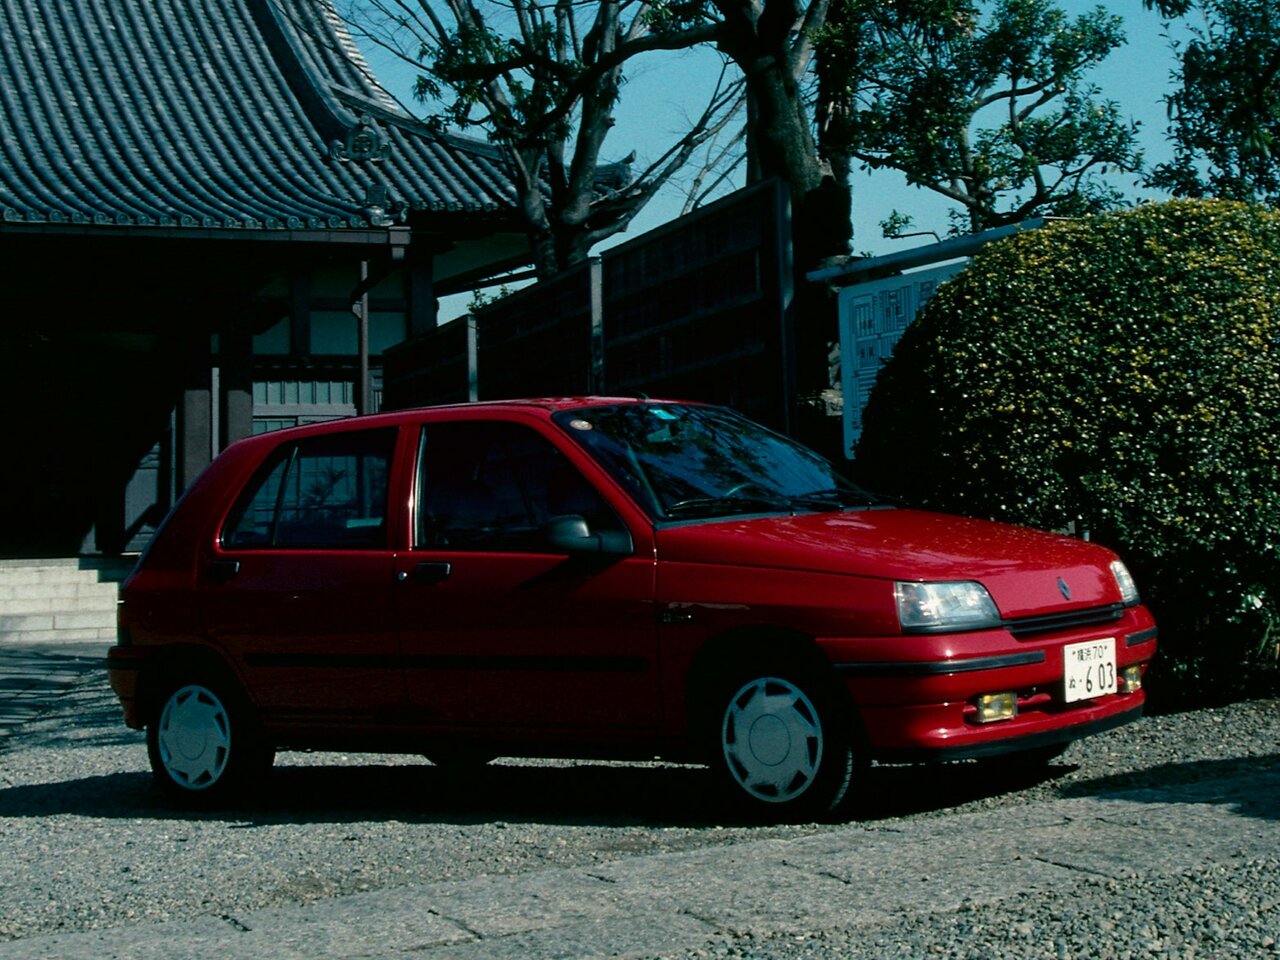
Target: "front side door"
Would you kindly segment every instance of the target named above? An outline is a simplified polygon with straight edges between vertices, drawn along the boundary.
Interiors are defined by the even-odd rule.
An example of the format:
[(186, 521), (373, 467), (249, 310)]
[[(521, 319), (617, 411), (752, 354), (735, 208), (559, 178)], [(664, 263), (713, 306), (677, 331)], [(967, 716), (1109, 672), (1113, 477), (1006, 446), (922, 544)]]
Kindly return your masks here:
[(656, 629), (653, 611), (653, 556), (570, 556), (549, 547), (545, 528), (550, 517), (582, 516), (594, 530), (625, 529), (614, 511), (560, 450), (531, 425), (506, 421), (460, 422), (429, 423), (422, 429), (417, 474), (414, 550), (398, 559), (402, 640), (410, 704), (424, 723), (476, 729), (569, 730), (648, 727), (660, 716)]
[(391, 720), (405, 706), (394, 609), (394, 554), (388, 544), (388, 490), (396, 430), (378, 429), (309, 437), (282, 445), (265, 463), (234, 505), (214, 550), (199, 573), (204, 616), (210, 638), (227, 652), (246, 678), (250, 693), (269, 722), (364, 723)]

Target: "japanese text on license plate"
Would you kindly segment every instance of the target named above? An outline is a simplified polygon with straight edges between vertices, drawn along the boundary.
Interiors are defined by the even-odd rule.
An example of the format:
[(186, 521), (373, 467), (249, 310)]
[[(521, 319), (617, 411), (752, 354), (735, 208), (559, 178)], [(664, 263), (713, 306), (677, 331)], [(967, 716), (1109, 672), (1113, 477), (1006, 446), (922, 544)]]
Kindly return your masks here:
[(1066, 703), (1093, 698), (1117, 692), (1116, 650), (1116, 643), (1114, 637), (1066, 645), (1063, 649), (1064, 663), (1064, 687)]

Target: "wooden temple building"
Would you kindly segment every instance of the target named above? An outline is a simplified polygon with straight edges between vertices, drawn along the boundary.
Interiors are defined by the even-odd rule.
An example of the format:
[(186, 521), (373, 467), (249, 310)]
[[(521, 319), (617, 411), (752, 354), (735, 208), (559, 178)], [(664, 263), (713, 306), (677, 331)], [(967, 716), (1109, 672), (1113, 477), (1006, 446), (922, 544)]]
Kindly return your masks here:
[(114, 554), (138, 548), (180, 492), (224, 445), (255, 431), (377, 408), (381, 351), (436, 326), (438, 298), (528, 259), (509, 178), (497, 150), (485, 143), (432, 133), (383, 92), (328, 0), (0, 0), (0, 521), (0, 557)]

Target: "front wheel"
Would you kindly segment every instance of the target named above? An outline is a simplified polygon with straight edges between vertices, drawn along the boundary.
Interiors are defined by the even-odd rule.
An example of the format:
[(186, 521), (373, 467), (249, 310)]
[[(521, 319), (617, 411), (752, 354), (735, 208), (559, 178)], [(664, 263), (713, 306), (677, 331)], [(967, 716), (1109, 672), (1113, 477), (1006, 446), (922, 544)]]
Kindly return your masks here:
[(718, 749), (713, 760), (722, 779), (756, 814), (790, 818), (828, 813), (836, 808), (846, 796), (856, 764), (847, 712), (839, 707), (836, 692), (806, 674), (780, 669), (752, 671), (722, 686), (718, 723)]
[(261, 745), (252, 728), (247, 709), (241, 706), (230, 689), (219, 683), (199, 680), (171, 682), (147, 731), (148, 755), (156, 782), (170, 795), (188, 801), (197, 801), (218, 796), (237, 786), (243, 786), (254, 772), (266, 773), (275, 753)]

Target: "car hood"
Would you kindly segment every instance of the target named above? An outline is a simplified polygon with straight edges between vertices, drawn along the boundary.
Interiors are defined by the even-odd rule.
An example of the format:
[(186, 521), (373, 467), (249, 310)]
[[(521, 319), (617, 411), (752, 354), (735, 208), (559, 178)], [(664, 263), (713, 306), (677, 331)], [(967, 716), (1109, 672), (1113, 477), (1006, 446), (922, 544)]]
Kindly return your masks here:
[(747, 566), (816, 571), (893, 580), (922, 581), (972, 580), (984, 584), (1005, 619), (1121, 602), (1120, 592), (1109, 566), (1115, 555), (1103, 547), (1076, 539), (1012, 525), (904, 508), (866, 510), (719, 520), (664, 526), (657, 531), (658, 561)]

